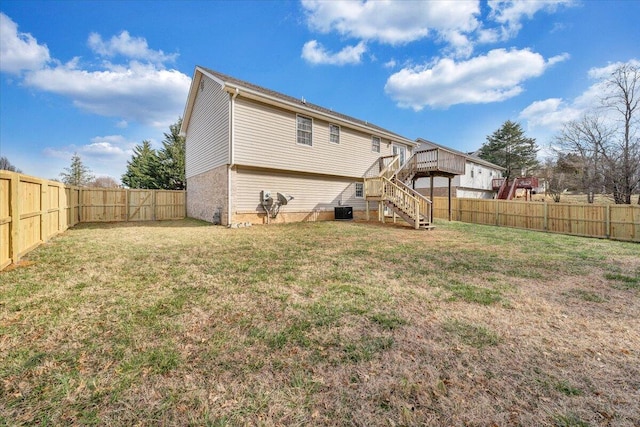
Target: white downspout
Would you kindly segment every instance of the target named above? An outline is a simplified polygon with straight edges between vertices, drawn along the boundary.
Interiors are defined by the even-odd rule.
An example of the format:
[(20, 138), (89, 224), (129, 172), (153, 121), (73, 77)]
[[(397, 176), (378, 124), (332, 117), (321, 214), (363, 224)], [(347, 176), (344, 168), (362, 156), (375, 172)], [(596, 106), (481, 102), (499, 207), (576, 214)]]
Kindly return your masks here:
[(233, 94), (230, 99), (230, 113), (231, 117), (230, 124), (229, 155), (228, 181), (227, 185), (228, 193), (228, 212), (227, 225), (231, 225), (232, 211), (232, 187), (231, 189), (232, 181), (231, 177), (232, 169), (234, 166), (234, 157), (235, 135), (235, 98), (239, 95), (240, 91), (238, 87)]

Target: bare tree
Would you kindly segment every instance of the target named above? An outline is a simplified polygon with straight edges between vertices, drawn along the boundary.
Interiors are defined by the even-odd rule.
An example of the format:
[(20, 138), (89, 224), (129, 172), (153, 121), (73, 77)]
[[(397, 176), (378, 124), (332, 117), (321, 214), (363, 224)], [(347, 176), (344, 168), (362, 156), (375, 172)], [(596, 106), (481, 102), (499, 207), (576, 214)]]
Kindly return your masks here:
[(618, 66), (612, 73), (606, 85), (610, 92), (602, 100), (604, 107), (613, 112), (617, 117), (618, 124), (616, 137), (609, 146), (602, 146), (602, 154), (611, 169), (609, 179), (616, 203), (631, 204), (631, 196), (640, 186), (640, 141), (637, 135), (640, 108), (640, 65), (628, 63)]
[(604, 83), (605, 95), (601, 97), (601, 108), (577, 121), (567, 122), (554, 140), (559, 153), (572, 153), (581, 159), (582, 190), (588, 194), (588, 202), (592, 204), (594, 193), (604, 191), (613, 194), (615, 203), (631, 204), (631, 197), (640, 187), (640, 140), (637, 135), (640, 109), (640, 67), (634, 62), (617, 66)]
[(556, 170), (554, 160), (550, 159), (546, 159), (545, 162), (540, 171), (546, 182), (546, 195), (551, 196), (555, 203), (560, 202), (561, 196), (566, 190), (566, 179), (565, 174)]
[(101, 176), (96, 178), (92, 181), (88, 183), (89, 188), (90, 187), (99, 188), (115, 188), (119, 187), (119, 185), (117, 181), (113, 178), (109, 176)]
[(602, 147), (608, 147), (612, 132), (605, 124), (603, 118), (596, 115), (585, 115), (582, 119), (565, 123), (559, 134), (554, 138), (558, 160), (563, 157), (572, 163), (580, 180), (579, 189), (587, 193), (587, 203), (593, 203), (595, 193), (604, 191), (604, 187), (606, 170), (603, 166), (602, 155)]
[(14, 166), (8, 159), (7, 157), (3, 156), (1, 157), (0, 158), (0, 170), (5, 170), (13, 172), (22, 173), (22, 171)]

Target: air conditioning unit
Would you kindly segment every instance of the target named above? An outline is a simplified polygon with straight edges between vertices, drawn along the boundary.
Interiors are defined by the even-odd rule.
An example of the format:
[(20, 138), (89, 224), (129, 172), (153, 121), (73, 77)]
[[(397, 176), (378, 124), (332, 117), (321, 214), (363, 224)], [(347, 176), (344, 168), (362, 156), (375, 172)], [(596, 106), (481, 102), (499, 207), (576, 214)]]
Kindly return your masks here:
[(334, 216), (335, 220), (352, 220), (353, 218), (353, 208), (349, 206), (339, 206), (334, 208)]

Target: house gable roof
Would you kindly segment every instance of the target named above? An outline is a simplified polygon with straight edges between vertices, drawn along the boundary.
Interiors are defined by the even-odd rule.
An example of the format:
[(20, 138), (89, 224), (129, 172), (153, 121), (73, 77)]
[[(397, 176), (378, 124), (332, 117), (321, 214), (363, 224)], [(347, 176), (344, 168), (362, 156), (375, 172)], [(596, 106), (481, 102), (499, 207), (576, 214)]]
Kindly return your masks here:
[(413, 146), (418, 145), (414, 141), (371, 123), (326, 108), (297, 98), (238, 79), (205, 67), (197, 66), (193, 78), (184, 114), (182, 132), (186, 132), (195, 100), (195, 88), (199, 84), (203, 74), (219, 83), (228, 92), (237, 94), (279, 106), (287, 109), (318, 116), (328, 121), (350, 125), (373, 134), (385, 137), (394, 141), (401, 142)]
[(441, 148), (447, 150), (451, 152), (465, 157), (466, 160), (482, 165), (502, 171), (506, 170), (505, 168), (492, 163), (485, 160), (475, 155), (475, 152), (472, 154), (462, 152), (439, 144), (419, 137), (416, 141), (419, 145), (429, 145), (437, 148)]

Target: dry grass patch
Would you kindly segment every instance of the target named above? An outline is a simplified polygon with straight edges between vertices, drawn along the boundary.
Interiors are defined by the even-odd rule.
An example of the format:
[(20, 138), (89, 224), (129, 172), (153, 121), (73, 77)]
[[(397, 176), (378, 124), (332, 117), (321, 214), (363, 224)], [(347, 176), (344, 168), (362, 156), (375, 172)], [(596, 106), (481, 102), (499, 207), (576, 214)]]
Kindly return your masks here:
[(556, 425), (560, 426), (599, 425), (633, 426), (640, 424), (640, 245), (457, 223), (440, 223), (433, 232), (416, 232), (405, 227), (339, 222), (296, 224), (231, 230), (188, 220), (163, 223), (80, 225), (29, 254), (28, 266), (0, 273), (0, 424), (219, 425)]

